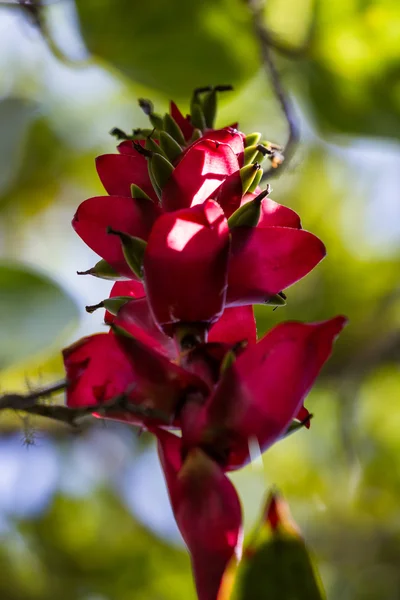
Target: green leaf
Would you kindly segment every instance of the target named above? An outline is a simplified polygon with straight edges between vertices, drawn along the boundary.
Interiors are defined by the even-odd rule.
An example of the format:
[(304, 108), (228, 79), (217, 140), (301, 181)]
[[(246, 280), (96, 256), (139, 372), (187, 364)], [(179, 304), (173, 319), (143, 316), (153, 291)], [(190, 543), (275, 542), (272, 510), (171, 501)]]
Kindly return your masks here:
[(47, 277), (24, 266), (15, 264), (9, 266), (3, 262), (0, 267), (0, 370), (8, 367), (50, 347), (59, 344), (63, 336), (78, 318), (78, 311), (73, 301), (57, 284)]
[(177, 96), (189, 96), (193, 88), (203, 85), (214, 85), (230, 83), (234, 85), (242, 84), (256, 73), (258, 49), (252, 34), (249, 15), (245, 4), (239, 0), (204, 0), (200, 2), (188, 2), (184, 0), (149, 0), (145, 2), (134, 2), (130, 0), (76, 0), (83, 37), (90, 51), (98, 57), (107, 61), (135, 81)]

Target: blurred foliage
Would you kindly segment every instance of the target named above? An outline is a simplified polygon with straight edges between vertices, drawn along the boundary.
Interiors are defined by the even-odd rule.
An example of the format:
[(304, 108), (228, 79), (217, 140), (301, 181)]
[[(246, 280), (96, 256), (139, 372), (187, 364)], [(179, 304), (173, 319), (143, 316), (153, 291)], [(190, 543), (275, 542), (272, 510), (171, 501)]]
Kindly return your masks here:
[(55, 283), (45, 276), (20, 265), (12, 265), (0, 263), (0, 329), (1, 333), (0, 352), (0, 371), (19, 361), (20, 362), (35, 353), (42, 351), (50, 346), (55, 347), (61, 341), (63, 332), (77, 322), (78, 315), (77, 308), (69, 296)]
[[(256, 464), (231, 476), (243, 496), (247, 528), (252, 524), (267, 487), (276, 483), (286, 495), (295, 517), (314, 552), (330, 600), (396, 600), (400, 586), (400, 535), (398, 501), (400, 490), (399, 396), (400, 382), (400, 273), (399, 147), (380, 138), (399, 139), (400, 8), (396, 0), (300, 0), (271, 0), (266, 7), (267, 26), (290, 48), (300, 48), (311, 38), (297, 58), (278, 57), (285, 87), (295, 98), (304, 133), (300, 148), (287, 172), (272, 182), (274, 199), (299, 211), (304, 227), (318, 235), (327, 244), (328, 257), (304, 280), (288, 291), (288, 306), (274, 311), (267, 307), (256, 307), (259, 335), (283, 319), (318, 320), (342, 313), (351, 320), (306, 404), (315, 415), (310, 430), (297, 433), (268, 451), (260, 468)], [(21, 17), (5, 22), (6, 9), (0, 13), (0, 257), (0, 385), (23, 387), (26, 375), (59, 376), (59, 348), (77, 316), (70, 294), (83, 306), (101, 299), (107, 293), (98, 281), (77, 278), (74, 271), (92, 266), (96, 261), (69, 227), (78, 202), (102, 191), (92, 161), (97, 153), (112, 151), (113, 143), (107, 133), (112, 126), (143, 126), (136, 104), (137, 96), (156, 96), (159, 111), (173, 95), (180, 99), (199, 84), (234, 83), (237, 91), (223, 97), (219, 125), (239, 120), (242, 130), (262, 130), (270, 140), (283, 143), (287, 128), (258, 61), (258, 50), (244, 2), (224, 0), (169, 1), (75, 0), (83, 38), (94, 57), (92, 65), (64, 66), (55, 61), (40, 38)], [(188, 556), (150, 532), (126, 509), (110, 483), (74, 500), (61, 489), (38, 516), (9, 520), (11, 529), (0, 545), (0, 596), (6, 600), (63, 599), (106, 600), (194, 598)], [(85, 317), (71, 339), (102, 328), (97, 314)], [(74, 30), (68, 3), (59, 3), (59, 24), (69, 44), (68, 27)], [(1, 428), (20, 427), (20, 418), (2, 415)], [(10, 480), (17, 497), (23, 484)], [(373, 136), (370, 146), (354, 136)], [(60, 440), (60, 427), (50, 430), (55, 440)], [(20, 264), (38, 264), (38, 273)], [(110, 459), (107, 469), (112, 474), (117, 467)], [(48, 424), (35, 422), (35, 428), (42, 431)], [(99, 447), (86, 450), (97, 458)], [(64, 292), (52, 281), (64, 281)], [(105, 453), (113, 451), (106, 437)], [(71, 440), (66, 451), (71, 454), (75, 443)]]

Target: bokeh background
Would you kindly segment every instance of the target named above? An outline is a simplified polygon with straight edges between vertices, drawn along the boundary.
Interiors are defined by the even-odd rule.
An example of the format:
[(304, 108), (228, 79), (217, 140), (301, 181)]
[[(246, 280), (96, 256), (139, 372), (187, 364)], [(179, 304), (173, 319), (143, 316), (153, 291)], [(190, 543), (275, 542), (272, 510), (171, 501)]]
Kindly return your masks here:
[[(284, 319), (317, 320), (345, 313), (351, 320), (306, 404), (315, 415), (310, 431), (301, 431), (276, 445), (251, 466), (231, 476), (242, 495), (248, 532), (256, 521), (267, 490), (274, 484), (284, 492), (318, 564), (329, 600), (398, 600), (400, 592), (400, 291), (400, 7), (397, 0), (269, 0), (264, 19), (288, 52), (275, 54), (285, 87), (292, 98), (302, 134), (301, 144), (288, 169), (272, 182), (274, 199), (299, 211), (305, 227), (326, 241), (328, 256), (311, 275), (288, 291), (288, 307), (274, 311), (269, 307), (257, 308), (259, 333)], [(103, 192), (94, 168), (95, 155), (114, 151), (115, 142), (107, 133), (113, 126), (129, 129), (146, 125), (136, 98), (151, 97), (161, 113), (173, 97), (185, 110), (193, 86), (232, 82), (236, 91), (223, 97), (218, 125), (239, 121), (242, 131), (260, 131), (269, 140), (284, 144), (288, 130), (261, 63), (246, 4), (241, 0), (60, 0), (43, 10), (41, 28), (26, 8), (0, 2), (0, 391), (25, 390), (63, 377), (59, 349), (83, 335), (102, 330), (102, 314), (87, 315), (83, 307), (107, 296), (111, 284), (75, 273), (93, 266), (98, 258), (76, 237), (69, 223), (81, 200)], [(0, 416), (0, 595), (3, 600), (151, 600), (194, 599), (189, 562), (172, 517), (152, 440), (123, 425), (88, 421), (79, 434), (48, 422), (3, 412)]]

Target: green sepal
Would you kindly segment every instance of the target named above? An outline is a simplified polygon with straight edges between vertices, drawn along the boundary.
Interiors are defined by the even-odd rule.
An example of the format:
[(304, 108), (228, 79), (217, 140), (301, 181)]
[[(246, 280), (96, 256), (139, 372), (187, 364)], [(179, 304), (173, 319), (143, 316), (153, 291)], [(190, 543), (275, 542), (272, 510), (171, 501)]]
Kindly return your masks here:
[(155, 177), (154, 174), (151, 161), (149, 160), (147, 164), (149, 177), (154, 190), (160, 201), (161, 199), (161, 191), (160, 187), (159, 187)]
[(182, 146), (186, 145), (185, 144), (185, 139), (181, 129), (173, 117), (169, 113), (165, 113), (163, 121), (163, 130), (167, 132), (176, 142)]
[(108, 298), (96, 305), (88, 306), (85, 307), (88, 313), (92, 313), (99, 308), (103, 308), (109, 311), (112, 315), (116, 316), (121, 308), (128, 302), (132, 300), (132, 297), (128, 296), (116, 296), (114, 297)]
[(150, 136), (146, 138), (145, 144), (145, 148), (150, 151), (154, 154), (157, 153), (167, 158), (167, 156), (159, 144), (156, 143), (154, 139)]
[(153, 134), (154, 130), (154, 127), (153, 129), (145, 128), (138, 128), (132, 130), (132, 135), (131, 137), (136, 140), (143, 140), (147, 138)]
[(293, 420), (282, 437), (286, 437), (307, 426), (310, 421), (313, 417), (313, 415), (309, 414), (305, 420), (301, 421), (297, 420)]
[(119, 280), (124, 278), (103, 259), (102, 259), (96, 263), (95, 266), (88, 270), (83, 272), (77, 272), (78, 275), (90, 275), (94, 276), (98, 278), (109, 280)]
[(247, 193), (253, 193), (256, 189), (259, 184), (260, 184), (263, 174), (263, 170), (264, 169), (260, 168), (255, 177), (252, 183), (249, 187), (247, 191)]
[(254, 162), (256, 158), (259, 154), (258, 146), (257, 145), (253, 145), (245, 148), (244, 153), (244, 166), (248, 165)]
[(153, 127), (157, 129), (163, 129), (163, 120), (160, 114), (154, 113), (153, 104), (150, 100), (141, 98), (138, 101), (140, 107), (148, 117)]
[(196, 128), (195, 128), (190, 139), (189, 144), (191, 144), (196, 141), (202, 137), (202, 132), (200, 129)]
[(205, 121), (206, 126), (211, 129), (213, 128), (217, 112), (217, 94), (215, 88), (205, 94), (203, 99), (203, 103), (202, 105)]
[(265, 304), (278, 307), (279, 306), (284, 306), (288, 303), (286, 302), (287, 298), (286, 295), (282, 292), (279, 293), (272, 296), (267, 300), (266, 299)]
[(128, 265), (136, 276), (141, 280), (143, 276), (143, 265), (144, 255), (147, 244), (142, 238), (132, 236), (124, 232), (115, 230), (109, 227), (107, 233), (118, 236), (121, 241), (123, 253), (126, 261)]
[(260, 141), (263, 134), (256, 132), (249, 134), (245, 137), (244, 144), (245, 148), (247, 148), (251, 146), (259, 144)]
[(135, 184), (131, 184), (130, 188), (131, 190), (131, 194), (132, 198), (137, 199), (144, 199), (153, 202), (153, 201), (140, 187)]
[(181, 156), (182, 152), (182, 148), (176, 141), (169, 133), (165, 131), (160, 131), (160, 145), (166, 156), (172, 163)]
[(203, 131), (206, 129), (206, 122), (204, 113), (202, 108), (200, 104), (193, 104), (191, 111), (191, 121), (193, 126)]
[(169, 179), (174, 169), (173, 165), (169, 162), (170, 161), (158, 153), (153, 155), (149, 161), (156, 182), (161, 191)]
[(242, 195), (246, 194), (249, 188), (253, 182), (255, 177), (257, 173), (261, 168), (258, 163), (253, 163), (253, 164), (245, 166), (240, 169), (240, 173), (242, 184)]

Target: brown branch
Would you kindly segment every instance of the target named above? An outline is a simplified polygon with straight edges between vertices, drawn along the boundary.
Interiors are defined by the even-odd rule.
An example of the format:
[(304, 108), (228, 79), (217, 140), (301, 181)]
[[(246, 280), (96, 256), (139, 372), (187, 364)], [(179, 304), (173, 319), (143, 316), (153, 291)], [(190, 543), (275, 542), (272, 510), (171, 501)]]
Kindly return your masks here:
[(261, 57), (264, 68), (269, 78), (276, 97), (277, 98), (287, 122), (289, 132), (287, 141), (282, 151), (282, 156), (277, 155), (274, 162), (274, 157), (272, 157), (272, 166), (264, 174), (262, 180), (270, 179), (282, 171), (283, 165), (287, 167), (296, 149), (299, 139), (299, 129), (297, 120), (294, 114), (293, 106), (282, 85), (279, 73), (275, 64), (272, 52), (275, 43), (271, 43), (272, 38), (264, 23), (264, 16), (263, 12), (265, 0), (246, 0), (252, 16), (254, 32), (260, 44)]
[(142, 405), (135, 405), (129, 402), (129, 396), (133, 389), (128, 390), (123, 394), (121, 394), (104, 403), (76, 408), (71, 408), (66, 406), (46, 404), (40, 401), (45, 399), (62, 390), (66, 389), (68, 383), (64, 381), (52, 385), (48, 387), (25, 394), (10, 393), (0, 396), (0, 411), (8, 409), (25, 412), (23, 413), (42, 416), (75, 427), (79, 427), (79, 420), (94, 413), (106, 416), (108, 412), (117, 410), (132, 415), (136, 416), (141, 419), (153, 419), (166, 424), (170, 424), (170, 418), (164, 412)]

